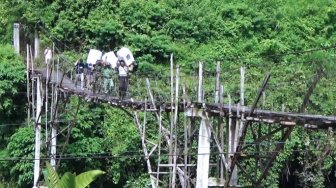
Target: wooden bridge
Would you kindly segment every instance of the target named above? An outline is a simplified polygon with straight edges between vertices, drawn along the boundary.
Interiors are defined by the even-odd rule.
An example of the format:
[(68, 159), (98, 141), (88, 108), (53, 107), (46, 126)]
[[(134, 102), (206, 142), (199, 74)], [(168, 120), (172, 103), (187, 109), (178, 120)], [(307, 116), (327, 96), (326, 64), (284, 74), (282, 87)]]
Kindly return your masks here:
[[(267, 74), (259, 87), (252, 105), (248, 106), (244, 105), (244, 68), (241, 69), (241, 89), (240, 93), (241, 99), (238, 104), (233, 104), (228, 94), (228, 104), (223, 104), (224, 93), (220, 83), (220, 63), (217, 63), (215, 90), (215, 101), (207, 104), (203, 99), (203, 72), (202, 63), (199, 63), (197, 101), (189, 101), (184, 87), (181, 92), (179, 68), (174, 69), (172, 59), (170, 85), (171, 99), (167, 101), (156, 101), (148, 78), (146, 81), (146, 87), (148, 96), (142, 100), (130, 98), (122, 101), (118, 97), (94, 92), (90, 90), (77, 88), (73, 82), (55, 66), (42, 69), (34, 69), (28, 57), (27, 69), (31, 70), (27, 76), (30, 81), (27, 88), (32, 94), (28, 96), (35, 117), (36, 127), (36, 140), (34, 178), (34, 186), (39, 181), (40, 165), (41, 125), (51, 129), (51, 135), (49, 140), (51, 163), (55, 167), (57, 161), (64, 151), (66, 143), (61, 151), (56, 152), (56, 138), (64, 134), (68, 143), (73, 123), (63, 128), (58, 126), (59, 121), (57, 118), (60, 102), (67, 103), (67, 96), (76, 95), (89, 102), (100, 103), (105, 103), (125, 111), (134, 122), (138, 129), (152, 187), (207, 187), (211, 186), (224, 187), (239, 187), (238, 177), (245, 177), (248, 186), (255, 187), (264, 186), (264, 182), (276, 158), (282, 150), (294, 127), (299, 126), (311, 129), (327, 129), (336, 127), (336, 117), (299, 113), (271, 111), (257, 108), (271, 75)], [(157, 120), (157, 137), (153, 138), (146, 134), (147, 113), (153, 114)], [(41, 123), (42, 108), (46, 109), (44, 113), (47, 118), (45, 123)], [(256, 165), (256, 171), (248, 172), (246, 166)], [(268, 127), (266, 133), (260, 127)], [(165, 116), (169, 123), (162, 120)], [(178, 114), (184, 114), (183, 118)], [(168, 156), (167, 160), (162, 156)]]

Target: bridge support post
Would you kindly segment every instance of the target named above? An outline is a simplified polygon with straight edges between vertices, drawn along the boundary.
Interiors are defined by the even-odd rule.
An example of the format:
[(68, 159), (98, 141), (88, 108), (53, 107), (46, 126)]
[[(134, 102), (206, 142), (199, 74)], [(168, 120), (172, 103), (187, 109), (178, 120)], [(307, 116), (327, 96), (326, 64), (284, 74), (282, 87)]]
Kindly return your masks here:
[(13, 30), (13, 42), (14, 48), (16, 52), (16, 53), (20, 53), (20, 24), (18, 23), (14, 23)]
[(40, 51), (40, 42), (38, 32), (39, 31), (35, 30), (34, 43), (34, 57), (35, 59), (39, 57)]
[[(236, 120), (232, 118), (233, 114), (232, 115), (231, 102), (231, 97), (232, 96), (228, 95), (229, 103), (229, 109), (228, 128), (228, 138), (228, 158), (227, 156), (229, 166), (231, 166), (232, 158), (233, 157), (236, 150), (237, 145), (238, 141), (238, 130), (236, 122)], [(235, 166), (232, 172), (232, 176), (229, 183), (230, 186), (236, 186), (237, 184), (237, 177), (238, 173), (237, 171), (237, 167)]]
[(38, 186), (38, 182), (40, 173), (40, 157), (41, 137), (41, 120), (42, 104), (41, 87), (41, 82), (39, 77), (37, 77), (36, 97), (37, 97), (36, 102), (36, 109), (35, 128), (35, 143), (34, 168), (34, 179), (33, 186), (34, 188)]
[(202, 110), (190, 108), (185, 111), (187, 117), (201, 117), (200, 128), (199, 127), (198, 145), (197, 161), (196, 184), (196, 188), (203, 188), (208, 187), (209, 179), (209, 172), (210, 152), (210, 148), (211, 132), (208, 114)]
[(208, 121), (206, 118), (202, 118), (199, 131), (198, 142), (198, 146), (197, 167), (197, 174), (196, 187), (199, 188), (203, 188), (208, 187), (209, 166), (210, 152), (210, 148), (211, 132), (208, 128)]
[(57, 88), (58, 80), (57, 78), (57, 84), (53, 84), (52, 87), (52, 96), (50, 114), (50, 118), (51, 124), (50, 122), (51, 127), (51, 131), (50, 142), (51, 140), (50, 147), (50, 163), (53, 168), (56, 169), (56, 156), (57, 138), (57, 127), (56, 129), (57, 124), (55, 123), (55, 119), (57, 119), (58, 114), (57, 110), (58, 98), (58, 92)]

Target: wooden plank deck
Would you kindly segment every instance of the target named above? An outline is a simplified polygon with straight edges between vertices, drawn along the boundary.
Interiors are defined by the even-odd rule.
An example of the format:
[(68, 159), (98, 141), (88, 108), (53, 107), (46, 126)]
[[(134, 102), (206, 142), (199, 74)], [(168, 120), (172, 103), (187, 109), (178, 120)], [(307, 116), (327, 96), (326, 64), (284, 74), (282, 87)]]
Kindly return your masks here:
[[(225, 117), (237, 117), (237, 114), (244, 115), (245, 119), (255, 122), (262, 122), (271, 124), (276, 123), (288, 126), (300, 125), (309, 128), (325, 129), (329, 127), (336, 127), (336, 116), (327, 116), (289, 112), (281, 112), (266, 110), (255, 109), (252, 117), (248, 117), (250, 110), (250, 108), (246, 106), (231, 105), (231, 110), (232, 114), (229, 114), (229, 104), (214, 104), (194, 102), (186, 104), (180, 102), (178, 108), (179, 112), (184, 112), (187, 110), (198, 110), (200, 109), (212, 115), (217, 115), (219, 114)], [(58, 72), (58, 80), (56, 72), (52, 72), (50, 78), (50, 82), (60, 84), (60, 90), (65, 93), (79, 96), (88, 101), (99, 103), (107, 103), (113, 106), (134, 110), (145, 111), (143, 110), (151, 111), (155, 111), (160, 108), (166, 111), (171, 111), (171, 107), (170, 102), (157, 102), (155, 108), (151, 103), (142, 101), (133, 100), (133, 99), (120, 100), (119, 97), (102, 94), (93, 93), (92, 91), (85, 88), (83, 90), (75, 85), (72, 80), (65, 76), (64, 77), (62, 72)], [(48, 78), (46, 69), (35, 69), (34, 74), (40, 75), (44, 79)]]

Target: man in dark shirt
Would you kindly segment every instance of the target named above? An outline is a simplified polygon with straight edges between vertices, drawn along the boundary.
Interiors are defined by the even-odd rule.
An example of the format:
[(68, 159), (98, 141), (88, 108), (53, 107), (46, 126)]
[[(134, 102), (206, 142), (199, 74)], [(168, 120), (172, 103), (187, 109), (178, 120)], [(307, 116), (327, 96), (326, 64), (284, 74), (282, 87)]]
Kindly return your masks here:
[(82, 59), (79, 59), (75, 64), (75, 68), (76, 76), (75, 85), (77, 88), (77, 83), (79, 79), (81, 82), (81, 89), (83, 89), (84, 81), (84, 70), (85, 64), (84, 64)]

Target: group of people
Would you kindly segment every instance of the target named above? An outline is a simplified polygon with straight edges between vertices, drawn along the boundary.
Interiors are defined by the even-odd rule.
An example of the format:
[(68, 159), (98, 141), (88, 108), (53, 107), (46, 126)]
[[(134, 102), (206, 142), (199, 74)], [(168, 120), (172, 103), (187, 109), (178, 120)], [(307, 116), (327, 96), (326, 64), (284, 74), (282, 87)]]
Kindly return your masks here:
[[(87, 89), (91, 89), (95, 92), (100, 92), (102, 91), (107, 94), (111, 94), (114, 88), (114, 83), (115, 75), (118, 75), (119, 79), (119, 95), (121, 99), (125, 99), (128, 87), (128, 74), (129, 70), (128, 67), (123, 59), (119, 59), (116, 68), (113, 69), (110, 64), (105, 61), (98, 60), (95, 65), (84, 63), (82, 59), (79, 59), (75, 64), (75, 71), (76, 75), (75, 80), (75, 86), (77, 87), (79, 81), (80, 83), (80, 89), (84, 89), (85, 86)], [(103, 83), (103, 86), (100, 84)]]
[[(91, 61), (85, 62), (81, 59), (77, 60), (74, 67), (76, 75), (75, 80), (75, 87), (79, 86), (78, 82), (80, 82), (80, 90), (86, 88), (98, 93), (103, 92), (107, 94), (112, 94), (114, 90), (115, 86), (114, 81), (116, 79), (116, 75), (118, 75), (119, 81), (119, 97), (123, 100), (126, 96), (128, 88), (128, 73), (136, 70), (137, 65), (131, 52), (128, 48), (122, 47), (118, 52), (118, 58), (112, 53), (115, 60), (113, 63), (113, 69), (111, 65), (111, 61), (105, 57), (105, 60), (101, 60), (101, 58), (97, 58), (98, 60)], [(45, 62), (48, 66), (52, 59), (52, 51), (48, 46), (44, 52)], [(126, 59), (122, 58), (125, 57)]]

